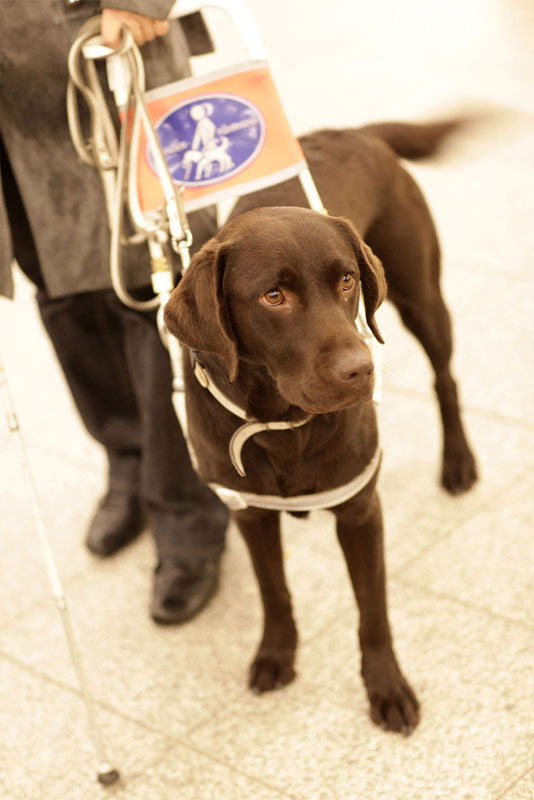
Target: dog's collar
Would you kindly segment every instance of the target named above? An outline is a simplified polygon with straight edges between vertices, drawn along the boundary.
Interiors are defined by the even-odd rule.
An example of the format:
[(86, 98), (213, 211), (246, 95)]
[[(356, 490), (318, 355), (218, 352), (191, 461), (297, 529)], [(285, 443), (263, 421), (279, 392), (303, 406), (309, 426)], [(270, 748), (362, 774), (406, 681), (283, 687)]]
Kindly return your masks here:
[(226, 394), (220, 390), (196, 355), (193, 353), (193, 371), (196, 378), (202, 387), (208, 390), (221, 405), (233, 414), (246, 421), (234, 432), (229, 444), (229, 455), (232, 463), (238, 474), (243, 478), (246, 474), (241, 455), (243, 446), (250, 437), (262, 431), (276, 431), (292, 429), (302, 426), (310, 420), (311, 415), (299, 421), (276, 421), (263, 423), (254, 418), (248, 416), (245, 410), (228, 398)]

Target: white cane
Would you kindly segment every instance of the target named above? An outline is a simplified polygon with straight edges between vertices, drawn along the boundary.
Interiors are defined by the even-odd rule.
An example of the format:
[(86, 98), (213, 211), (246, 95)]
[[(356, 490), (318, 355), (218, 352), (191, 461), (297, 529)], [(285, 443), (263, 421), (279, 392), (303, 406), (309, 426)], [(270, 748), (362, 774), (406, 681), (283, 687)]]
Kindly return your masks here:
[(9, 431), (14, 434), (19, 450), (20, 460), (41, 545), (50, 584), (61, 618), (71, 658), (77, 677), (79, 687), (86, 711), (89, 727), (99, 762), (97, 776), (99, 782), (104, 785), (110, 785), (120, 778), (119, 772), (109, 764), (94, 712), (93, 702), (88, 689), (81, 659), (74, 635), (65, 596), (50, 544), (24, 440), (12, 399), (3, 363), (0, 356), (0, 389), (3, 397)]

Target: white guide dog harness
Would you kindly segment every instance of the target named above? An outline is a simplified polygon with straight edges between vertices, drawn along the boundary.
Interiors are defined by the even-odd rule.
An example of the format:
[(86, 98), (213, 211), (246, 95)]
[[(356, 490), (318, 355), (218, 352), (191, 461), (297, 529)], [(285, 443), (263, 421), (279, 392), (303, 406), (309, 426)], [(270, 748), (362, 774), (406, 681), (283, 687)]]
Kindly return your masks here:
[[(272, 510), (301, 512), (334, 507), (350, 499), (364, 489), (376, 474), (381, 460), (381, 450), (379, 445), (364, 470), (347, 483), (333, 489), (309, 494), (285, 497), (238, 491), (214, 482), (207, 484), (230, 509), (237, 510), (252, 507)], [(255, 434), (262, 431), (288, 430), (299, 427), (310, 421), (311, 415), (297, 422), (279, 421), (263, 423), (253, 418), (249, 418), (244, 410), (228, 398), (216, 385), (203, 365), (195, 358), (193, 367), (195, 376), (202, 387), (208, 390), (220, 404), (232, 413), (245, 421), (234, 433), (229, 444), (229, 455), (235, 469), (242, 478), (246, 474), (241, 457), (241, 451), (246, 441)]]

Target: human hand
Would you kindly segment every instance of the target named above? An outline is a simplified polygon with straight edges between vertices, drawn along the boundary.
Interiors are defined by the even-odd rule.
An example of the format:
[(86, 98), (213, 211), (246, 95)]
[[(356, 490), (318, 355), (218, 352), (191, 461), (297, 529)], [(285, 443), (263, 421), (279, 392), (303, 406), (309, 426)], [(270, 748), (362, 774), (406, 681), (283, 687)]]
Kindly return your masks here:
[(101, 14), (101, 34), (106, 45), (110, 47), (116, 47), (120, 41), (120, 32), (123, 25), (128, 27), (132, 33), (137, 44), (142, 45), (158, 36), (162, 36), (166, 34), (169, 28), (169, 21), (158, 19), (131, 12), (108, 8), (104, 8)]

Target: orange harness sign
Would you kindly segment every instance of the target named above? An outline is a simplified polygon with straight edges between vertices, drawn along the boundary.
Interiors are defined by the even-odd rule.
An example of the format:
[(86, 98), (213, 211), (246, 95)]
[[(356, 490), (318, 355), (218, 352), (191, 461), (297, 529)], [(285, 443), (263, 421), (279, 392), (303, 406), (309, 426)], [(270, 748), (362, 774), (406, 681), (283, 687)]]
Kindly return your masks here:
[[(172, 177), (176, 184), (184, 186), (183, 201), (186, 212), (210, 205), (226, 197), (238, 196), (281, 182), (299, 174), (307, 166), (302, 151), (287, 121), (266, 62), (255, 61), (205, 76), (187, 79), (147, 92), (145, 98), (149, 114), (160, 141)], [(141, 126), (138, 153), (138, 189), (141, 208), (146, 212), (163, 205), (162, 192), (144, 131)]]

